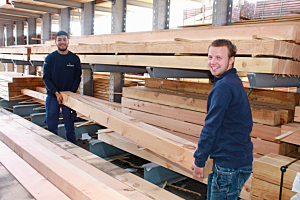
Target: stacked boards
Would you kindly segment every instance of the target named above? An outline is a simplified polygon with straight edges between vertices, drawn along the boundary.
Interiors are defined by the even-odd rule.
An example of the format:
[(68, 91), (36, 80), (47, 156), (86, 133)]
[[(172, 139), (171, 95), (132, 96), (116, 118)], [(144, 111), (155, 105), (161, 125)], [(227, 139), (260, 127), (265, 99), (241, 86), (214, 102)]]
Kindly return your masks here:
[(21, 100), (28, 99), (28, 97), (23, 95), (22, 96), (21, 89), (33, 89), (33, 90), (37, 87), (44, 87), (44, 83), (43, 82), (42, 77), (39, 77), (31, 75), (24, 75), (23, 73), (5, 72), (0, 72), (0, 97), (6, 100), (10, 101), (17, 100)]
[[(300, 38), (299, 31), (300, 23), (296, 22), (290, 23), (277, 23), (264, 25), (258, 24), (257, 25), (222, 27), (202, 27), (172, 30), (165, 30), (137, 33), (119, 33), (107, 35), (95, 36), (86, 36), (71, 39), (69, 49), (73, 52), (78, 54), (82, 63), (88, 63), (112, 65), (125, 66), (146, 67), (150, 66), (153, 67), (200, 70), (208, 70), (207, 65), (207, 48), (214, 38), (227, 38), (232, 40), (238, 47), (238, 55), (236, 59), (235, 65), (241, 76), (248, 72), (265, 73), (300, 76), (300, 67), (299, 58), (300, 46), (296, 43), (300, 42)], [(55, 46), (46, 46), (42, 47), (33, 47), (32, 50), (31, 60), (44, 60), (45, 56), (55, 48)]]
[(29, 46), (16, 45), (18, 46), (1, 47), (0, 50), (0, 58), (3, 59), (16, 60), (25, 61), (29, 61), (30, 59), (31, 48), (30, 44)]

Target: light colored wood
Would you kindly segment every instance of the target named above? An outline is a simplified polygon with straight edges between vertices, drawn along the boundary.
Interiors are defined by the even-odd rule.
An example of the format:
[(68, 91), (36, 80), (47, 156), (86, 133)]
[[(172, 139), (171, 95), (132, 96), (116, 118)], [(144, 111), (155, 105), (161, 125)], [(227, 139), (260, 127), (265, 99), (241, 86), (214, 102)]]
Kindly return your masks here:
[(276, 141), (275, 138), (275, 137), (280, 135), (281, 133), (281, 127), (279, 126), (271, 126), (255, 123), (253, 123), (253, 127), (252, 129), (251, 136), (254, 137), (270, 141)]
[(103, 106), (103, 104), (94, 104), (96, 103), (86, 99), (84, 95), (75, 94), (70, 92), (61, 92), (63, 99), (63, 104), (81, 113), (100, 124), (147, 148), (152, 151), (178, 164), (188, 170), (191, 170), (190, 167), (194, 160), (193, 154), (196, 149), (196, 145), (181, 138), (177, 137), (159, 129), (141, 122), (141, 121), (127, 116), (123, 114)]
[(263, 140), (256, 138), (251, 138), (251, 140), (253, 144), (253, 151), (254, 153), (258, 153), (264, 155), (271, 153), (275, 153), (279, 154), (280, 152), (284, 154), (282, 155), (284, 155), (288, 154), (283, 150), (280, 149), (284, 149), (283, 145), (281, 144), (269, 141)]
[[(145, 148), (134, 142), (108, 129), (108, 131), (106, 132), (101, 131), (101, 133), (98, 132), (98, 139), (106, 143), (117, 147), (127, 152), (129, 152), (152, 162), (164, 167), (181, 174), (190, 178), (195, 179), (191, 171), (187, 171), (185, 170), (181, 167), (171, 162), (146, 148)], [(203, 182), (207, 184), (207, 179), (203, 180), (200, 181)]]
[[(253, 175), (255, 178), (270, 182), (279, 186), (280, 184), (281, 178), (281, 174), (280, 167), (288, 164), (295, 160), (295, 159), (275, 154), (268, 154), (256, 160), (255, 159), (253, 170)], [(292, 189), (292, 186), (297, 173), (300, 169), (300, 161), (298, 161), (289, 166), (284, 174), (283, 187), (290, 189)]]
[(5, 59), (11, 59), (15, 60), (28, 61), (30, 60), (30, 56), (28, 55), (20, 55), (14, 54), (16, 55), (10, 54), (0, 54), (0, 58)]
[(300, 130), (300, 126), (299, 128), (297, 128), (293, 130), (287, 132), (281, 135), (276, 137), (275, 139), (279, 139), (277, 140), (281, 139), (280, 140), (294, 133), (299, 130)]
[(1, 47), (0, 49), (0, 53), (2, 54), (6, 53), (15, 54), (26, 54), (30, 53), (30, 47), (19, 46), (19, 45), (17, 46)]
[[(78, 55), (82, 63), (108, 64), (113, 65), (117, 65), (144, 66), (148, 66), (168, 68), (185, 69), (208, 70), (207, 61), (207, 57), (201, 56), (155, 56), (133, 55), (84, 55)], [(300, 75), (300, 62), (290, 60), (274, 58), (258, 58), (240, 57), (235, 58), (235, 68), (240, 72), (249, 72), (266, 73), (281, 74), (296, 75)], [(43, 54), (40, 55), (36, 54), (31, 56), (30, 60), (43, 61), (47, 55)]]
[[(25, 127), (34, 133), (48, 140), (58, 146), (53, 146), (54, 151), (62, 157), (99, 180), (101, 181), (106, 180), (106, 184), (111, 187), (115, 188), (126, 195), (131, 199), (138, 199), (142, 198), (141, 195), (136, 192), (137, 191), (148, 196), (152, 199), (181, 199), (181, 198), (143, 179), (138, 177), (131, 173), (126, 171), (88, 151), (87, 151), (44, 129), (20, 117), (2, 109), (0, 109), (0, 115), (6, 115), (7, 119), (15, 121), (15, 126), (20, 126)], [(116, 180), (110, 178), (114, 177)], [(63, 148), (66, 152), (62, 151)], [(79, 157), (82, 161), (78, 160)]]
[[(182, 39), (179, 41), (151, 42), (139, 42), (123, 43), (101, 44), (85, 44), (71, 45), (68, 47), (71, 52), (80, 54), (89, 53), (131, 53), (164, 54), (168, 53), (177, 54), (183, 53), (198, 54), (207, 54), (208, 47), (213, 40), (188, 40)], [(277, 56), (291, 58), (300, 59), (299, 53), (300, 51), (300, 46), (293, 43), (289, 43), (284, 41), (267, 40), (249, 40), (231, 40), (237, 46), (238, 50), (237, 54), (246, 55), (253, 55), (251, 56), (262, 55)], [(50, 53), (56, 50), (58, 48), (55, 46), (40, 46), (38, 47), (32, 47), (32, 53), (37, 54), (41, 54)]]
[[(209, 94), (213, 86), (212, 84), (181, 81), (163, 79), (159, 79), (147, 78), (145, 81), (145, 86), (148, 87), (161, 88), (161, 89), (181, 91), (197, 93), (204, 94)], [(248, 97), (249, 101), (255, 101), (273, 104), (283, 105), (293, 107), (299, 104), (299, 100), (300, 94), (294, 93), (285, 92), (268, 90), (258, 89), (253, 88)], [(246, 93), (249, 93), (249, 88), (245, 88)]]
[(295, 108), (295, 112), (294, 121), (296, 122), (300, 122), (300, 106), (296, 106)]
[(164, 117), (153, 114), (151, 114), (144, 112), (139, 111), (126, 108), (122, 107), (122, 113), (146, 123), (171, 130), (187, 134), (192, 136), (199, 137), (202, 129), (203, 127), (200, 125), (198, 125), (174, 119)]
[(0, 140), (0, 161), (5, 167), (18, 181), (35, 199), (39, 200), (50, 199), (48, 200), (67, 199), (71, 199), (68, 197), (57, 188), (45, 178), (26, 162), (13, 151), (8, 147)]
[(107, 186), (90, 175), (71, 164), (68, 160), (58, 155), (42, 143), (38, 143), (37, 140), (43, 141), (43, 138), (39, 138), (34, 140), (30, 137), (30, 131), (20, 129), (19, 126), (17, 130), (8, 120), (3, 119), (1, 122), (1, 128), (0, 137), (3, 142), (12, 149), (39, 172), (58, 188), (72, 199), (108, 199), (106, 198), (115, 199), (129, 199)]
[[(286, 142), (291, 144), (300, 145), (300, 131), (298, 130), (296, 131), (290, 135), (282, 139), (281, 140), (281, 141)], [(300, 128), (300, 124), (298, 123), (288, 123), (290, 124), (283, 125), (281, 128), (281, 134), (284, 134), (290, 131)]]
[[(260, 197), (264, 199), (269, 200), (279, 199), (279, 195), (280, 187), (277, 185), (255, 178), (253, 178), (252, 181), (251, 189), (251, 193), (252, 195)], [(282, 196), (282, 200), (291, 200), (289, 199), (297, 193), (292, 191), (286, 188), (283, 188)]]
[(46, 101), (47, 94), (42, 93), (27, 89), (23, 89), (21, 90), (22, 94), (36, 98), (42, 100), (42, 101)]

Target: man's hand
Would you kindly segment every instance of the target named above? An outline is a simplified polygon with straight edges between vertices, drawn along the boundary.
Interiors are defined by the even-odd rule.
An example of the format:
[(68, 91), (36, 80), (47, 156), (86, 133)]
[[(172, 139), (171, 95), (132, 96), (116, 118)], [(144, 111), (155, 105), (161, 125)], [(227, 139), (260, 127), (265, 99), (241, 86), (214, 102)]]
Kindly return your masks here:
[(193, 171), (193, 176), (197, 178), (203, 178), (204, 176), (204, 168), (197, 167), (194, 162), (191, 167), (191, 168)]
[(55, 92), (55, 94), (57, 98), (58, 103), (61, 104), (62, 104), (63, 99), (62, 95), (58, 92)]

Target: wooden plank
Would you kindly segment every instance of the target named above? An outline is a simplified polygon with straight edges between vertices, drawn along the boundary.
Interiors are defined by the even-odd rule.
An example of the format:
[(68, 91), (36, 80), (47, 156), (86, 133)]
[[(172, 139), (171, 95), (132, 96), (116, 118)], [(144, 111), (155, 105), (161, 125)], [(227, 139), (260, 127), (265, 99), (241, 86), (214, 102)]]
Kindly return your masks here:
[(23, 55), (13, 54), (15, 55), (11, 54), (0, 54), (0, 58), (5, 59), (11, 59), (15, 60), (28, 61), (30, 60), (30, 55)]
[[(76, 94), (69, 92), (61, 92), (63, 99), (63, 104), (87, 116), (98, 123), (114, 131), (135, 142), (164, 157), (165, 157), (171, 161), (176, 163), (188, 170), (192, 170), (190, 168), (191, 163), (194, 161), (193, 154), (196, 149), (196, 145), (152, 126), (146, 124), (136, 119), (127, 116), (123, 114), (108, 108), (99, 103), (95, 104), (95, 103), (91, 101), (87, 101), (83, 95)], [(206, 174), (208, 174), (211, 169), (205, 168)]]
[[(295, 160), (295, 159), (275, 154), (268, 154), (258, 159), (254, 162), (253, 173), (253, 175), (255, 178), (270, 182), (279, 186), (281, 182), (281, 174), (280, 167), (288, 164)], [(297, 173), (300, 169), (300, 161), (296, 161), (298, 162), (294, 163), (288, 167), (284, 175), (283, 186), (284, 187), (288, 189), (292, 189), (292, 186)]]
[(254, 137), (270, 141), (274, 141), (275, 143), (275, 137), (280, 135), (281, 133), (281, 127), (279, 126), (271, 126), (255, 123), (253, 123), (253, 127), (252, 129), (251, 136)]
[(18, 54), (26, 54), (30, 53), (30, 47), (19, 47), (17, 46), (13, 47), (9, 46), (7, 47), (1, 47), (0, 49), (0, 53), (5, 54), (3, 53)]
[(202, 126), (174, 119), (164, 117), (153, 114), (151, 114), (144, 112), (139, 111), (126, 108), (122, 107), (122, 113), (137, 119), (143, 122), (160, 127), (165, 128), (179, 132), (187, 134), (192, 136), (199, 137), (202, 129)]
[[(108, 129), (105, 131), (101, 130), (101, 133), (98, 132), (98, 139), (108, 144), (112, 145), (121, 149), (127, 152), (129, 152), (135, 155), (150, 161), (166, 168), (181, 174), (190, 178), (195, 179), (191, 171), (187, 171), (182, 168), (174, 163), (171, 162), (146, 148), (145, 148), (134, 142)], [(206, 179), (204, 183), (208, 184)]]
[[(103, 44), (87, 44), (71, 45), (68, 47), (71, 52), (80, 54), (91, 53), (128, 53), (161, 54), (178, 54), (182, 53), (199, 54), (207, 54), (207, 47), (211, 44), (213, 40), (192, 40), (188, 41), (173, 41), (151, 42), (138, 42)], [(275, 40), (258, 40), (249, 39), (245, 40), (231, 40), (237, 46), (238, 50), (237, 54), (246, 55), (253, 55), (251, 56), (262, 55), (275, 56), (299, 59), (300, 46), (296, 44), (283, 41)], [(42, 46), (38, 47), (32, 47), (32, 53), (37, 54), (41, 54), (50, 53), (56, 50), (57, 46)]]
[[(280, 189), (279, 185), (277, 185), (255, 178), (253, 178), (252, 181), (251, 190), (251, 194), (255, 196), (258, 196), (264, 199), (271, 200), (278, 199), (279, 197), (279, 193)], [(283, 188), (282, 191), (282, 200), (289, 200), (297, 193), (292, 191), (286, 188)]]
[(300, 122), (300, 106), (296, 106), (295, 108), (295, 112), (294, 121), (296, 122)]
[[(224, 26), (218, 27), (200, 27), (184, 29), (177, 29), (163, 30), (142, 32), (130, 33), (119, 33), (103, 35), (92, 35), (88, 36), (72, 37), (70, 40), (70, 45), (74, 44), (83, 43), (97, 44), (110, 43), (114, 43), (117, 41), (135, 42), (152, 41), (159, 41), (174, 40), (174, 38), (181, 38), (193, 40), (202, 39), (229, 38), (227, 39), (248, 39), (252, 38), (252, 35), (259, 35), (281, 40), (296, 41), (297, 44), (300, 40), (299, 39), (299, 31), (298, 33), (299, 26), (299, 22), (284, 22), (286, 23), (263, 24), (251, 24), (228, 27)], [(54, 44), (54, 42), (46, 42), (46, 44)]]
[(14, 129), (8, 120), (1, 120), (1, 128), (0, 137), (3, 142), (13, 150), (38, 171), (57, 187), (72, 199), (104, 199), (108, 198), (115, 199), (129, 199), (112, 189), (85, 172), (79, 169), (60, 156), (59, 156), (43, 145), (35, 141), (30, 141), (29, 132), (20, 130), (20, 128)]
[(51, 199), (55, 200), (60, 199), (70, 199), (63, 193), (45, 178), (26, 162), (13, 151), (8, 147), (0, 140), (0, 153), (1, 151), (0, 161), (5, 167), (23, 186), (34, 198), (38, 200)]
[[(299, 130), (290, 135), (282, 139), (281, 140), (281, 141), (292, 144), (299, 145), (300, 145), (300, 132)], [(294, 130), (298, 128), (300, 128), (300, 124), (298, 123), (288, 123), (290, 124), (283, 125), (281, 128), (281, 134), (285, 134), (286, 132)]]
[[(108, 179), (103, 176), (99, 177), (100, 170), (112, 177), (127, 185), (127, 186), (120, 187), (120, 183), (112, 181), (110, 187), (117, 187), (120, 191), (129, 196), (130, 195), (130, 199), (138, 199), (141, 197), (135, 192), (138, 191), (146, 195), (153, 199), (181, 199), (181, 198), (133, 174), (97, 156), (90, 152), (85, 150), (46, 130), (20, 117), (2, 109), (0, 109), (0, 115), (3, 111), (6, 116), (10, 115), (8, 119), (12, 120), (20, 125), (29, 129), (33, 132), (39, 135), (55, 144), (61, 148), (55, 148), (55, 152), (58, 153), (58, 149), (62, 148), (63, 149), (73, 155), (73, 157), (64, 153), (59, 155), (65, 158), (69, 161), (74, 161), (74, 156), (86, 162), (86, 163), (71, 162), (75, 165), (77, 163), (80, 168), (96, 178), (102, 180)], [(99, 170), (92, 169), (91, 166), (87, 166), (87, 162), (88, 163)], [(109, 181), (107, 180), (105, 184), (109, 184)], [(126, 187), (130, 186), (131, 188)]]
[(283, 142), (279, 143), (263, 140), (262, 140), (258, 138), (253, 138), (252, 136), (251, 140), (253, 143), (253, 151), (254, 153), (258, 153), (264, 155), (272, 153), (274, 153), (282, 155), (286, 155), (296, 150), (297, 150), (297, 146)]
[[(148, 87), (160, 88), (170, 90), (175, 90), (185, 92), (183, 91), (203, 94), (209, 94), (213, 86), (212, 84), (201, 83), (191, 82), (178, 81), (174, 80), (160, 79), (147, 78), (146, 80), (145, 78), (145, 86)], [(300, 94), (294, 93), (285, 92), (268, 90), (257, 89), (253, 88), (248, 97), (250, 102), (251, 101), (255, 101), (273, 104), (277, 104), (282, 105), (294, 107), (294, 106), (299, 104), (299, 100)], [(249, 92), (249, 88), (244, 88), (247, 93)]]
[[(168, 68), (185, 69), (204, 70), (208, 70), (207, 63), (207, 57), (201, 56), (155, 56), (133, 55), (78, 55), (82, 63), (108, 64), (113, 65), (117, 65), (124, 66), (122, 65), (139, 66), (148, 66)], [(281, 74), (296, 75), (300, 75), (300, 62), (290, 60), (274, 58), (260, 58), (240, 57), (236, 57), (235, 62), (235, 68), (240, 72), (249, 72), (266, 73)], [(31, 60), (39, 61), (43, 61), (47, 55), (43, 54), (39, 55), (31, 55)]]

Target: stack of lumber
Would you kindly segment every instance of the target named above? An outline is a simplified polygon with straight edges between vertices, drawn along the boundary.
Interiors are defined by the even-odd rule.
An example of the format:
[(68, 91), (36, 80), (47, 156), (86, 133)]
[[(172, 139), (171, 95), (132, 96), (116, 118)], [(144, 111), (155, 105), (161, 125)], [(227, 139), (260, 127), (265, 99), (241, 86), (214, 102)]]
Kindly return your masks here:
[(24, 75), (23, 73), (5, 72), (0, 72), (0, 97), (4, 99), (9, 101), (16, 100), (22, 100), (27, 99), (29, 98), (21, 94), (21, 89), (35, 89), (36, 87), (40, 87), (44, 86), (44, 84), (41, 77), (39, 77), (31, 75)]
[[(95, 72), (93, 76), (94, 84), (94, 97), (105, 100), (109, 100), (110, 88), (110, 74), (108, 73), (102, 72)], [(124, 87), (126, 87), (139, 86), (144, 85), (145, 79), (145, 77), (143, 76), (131, 75), (125, 74), (124, 79)]]
[(300, 2), (297, 0), (263, 0), (261, 1), (257, 1), (255, 11), (254, 18), (268, 18), (272, 17), (291, 16), (295, 16), (295, 14), (291, 14), (291, 11), (299, 11), (300, 9)]
[(0, 50), (0, 58), (3, 59), (19, 60), (24, 61), (28, 61), (30, 60), (31, 46), (29, 45), (16, 45), (18, 46), (1, 47)]
[[(251, 190), (251, 195), (253, 199), (269, 199), (267, 200), (279, 199), (280, 186), (281, 182), (281, 172), (280, 168), (294, 161), (294, 159), (287, 157), (275, 154), (268, 154), (254, 161), (253, 174)], [(288, 200), (296, 194), (296, 192), (291, 191), (295, 178), (297, 174), (300, 170), (300, 161), (297, 161), (289, 166), (284, 174), (283, 182), (282, 195), (282, 200)]]
[[(235, 26), (209, 27), (201, 27), (185, 29), (165, 30), (137, 33), (119, 33), (107, 35), (95, 35), (79, 37), (73, 37), (70, 41), (69, 49), (73, 52), (78, 54), (82, 63), (89, 63), (113, 65), (127, 66), (146, 67), (150, 66), (155, 67), (202, 70), (208, 70), (207, 65), (207, 48), (214, 38), (227, 38), (232, 40), (237, 46), (239, 50), (235, 65), (240, 74), (245, 76), (245, 72), (250, 72), (293, 75), (298, 76), (300, 75), (299, 49), (299, 44), (294, 44), (300, 42), (300, 37), (299, 33), (300, 23), (296, 22), (291, 23), (276, 23), (264, 25), (259, 24)], [(38, 60), (43, 61), (46, 55), (54, 50), (56, 46), (32, 47), (31, 60)], [(286, 41), (296, 42), (291, 43)]]
[(32, 123), (3, 109), (0, 109), (0, 122), (1, 126), (0, 137), (0, 161), (3, 165), (35, 199), (119, 199), (182, 199), (168, 192), (120, 168), (76, 146)]

